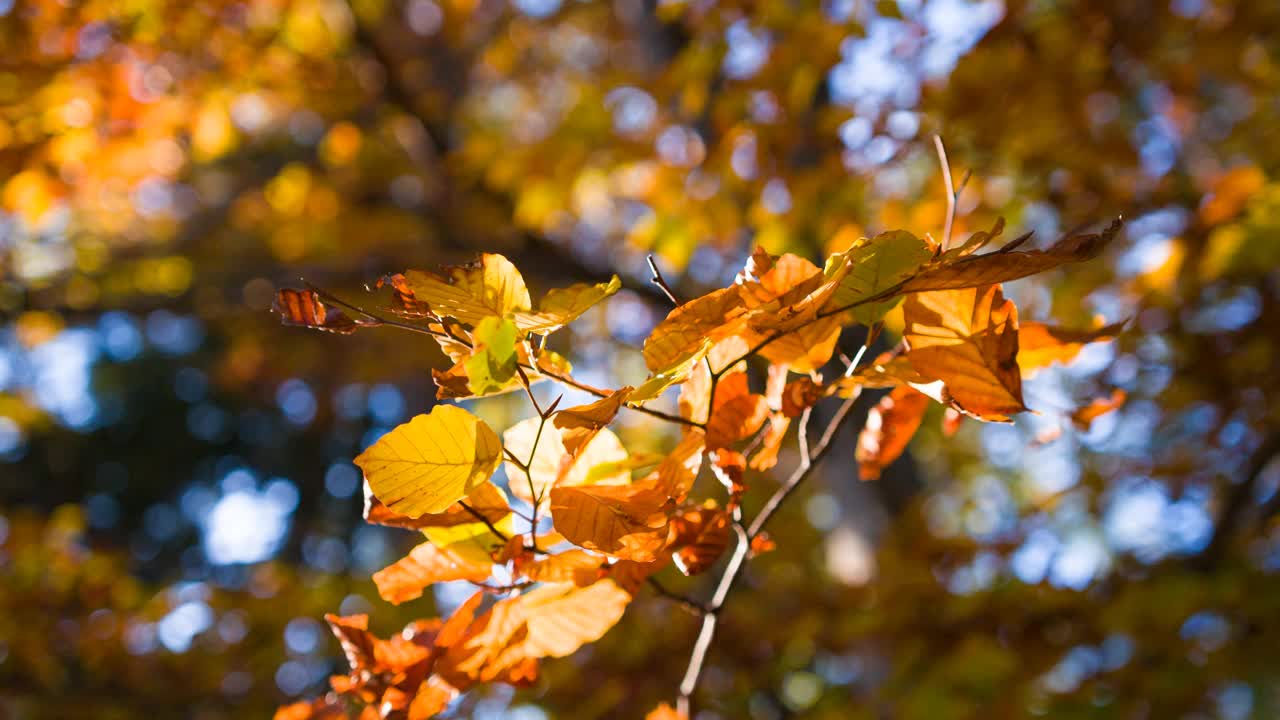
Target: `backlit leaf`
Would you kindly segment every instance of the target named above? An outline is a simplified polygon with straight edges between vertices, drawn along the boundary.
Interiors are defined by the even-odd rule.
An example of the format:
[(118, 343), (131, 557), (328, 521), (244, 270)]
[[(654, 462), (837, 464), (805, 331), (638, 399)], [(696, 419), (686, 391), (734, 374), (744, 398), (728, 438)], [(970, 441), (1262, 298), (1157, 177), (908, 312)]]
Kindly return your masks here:
[(473, 332), (473, 354), (466, 362), (469, 387), (472, 393), (479, 395), (500, 390), (515, 377), (517, 358), (516, 351), (517, 329), (510, 319), (487, 316), (477, 324)]
[(436, 315), (453, 317), (466, 324), (475, 325), (487, 317), (504, 317), (508, 314), (531, 311), (531, 302), (528, 290), (520, 273), (504, 256), (486, 253), (473, 263), (442, 268), (442, 274), (413, 270), (404, 273), (404, 282), (417, 301), (426, 303)]
[(551, 512), (556, 530), (575, 545), (616, 557), (643, 562), (653, 561), (666, 540), (668, 517), (665, 511), (669, 496), (647, 484), (630, 485), (599, 485), (576, 487), (557, 487), (550, 490)]
[(682, 573), (690, 576), (699, 574), (709, 569), (728, 547), (730, 535), (729, 515), (727, 509), (702, 507), (685, 511), (672, 520), (672, 534), (676, 537), (673, 544), (677, 549), (673, 555), (673, 561)]
[(1111, 395), (1105, 398), (1096, 398), (1087, 405), (1076, 410), (1071, 417), (1074, 425), (1082, 431), (1086, 431), (1096, 419), (1123, 406), (1127, 398), (1127, 394), (1124, 390), (1116, 388), (1112, 391)]
[(856, 458), (859, 464), (859, 475), (862, 480), (870, 480), (878, 478), (883, 470), (903, 453), (920, 425), (928, 406), (929, 398), (908, 386), (899, 386), (883, 398), (869, 412), (865, 426), (859, 435), (856, 453)]
[(1026, 409), (1022, 399), (1021, 375), (1016, 358), (1018, 351), (1018, 327), (1016, 306), (1006, 299), (998, 286), (921, 293), (908, 296), (904, 308), (905, 325), (904, 338), (909, 348), (907, 355), (911, 367), (926, 377), (940, 382), (941, 386), (916, 385), (917, 389), (978, 418), (991, 421), (1008, 421), (1011, 415)]
[(517, 311), (514, 316), (515, 325), (522, 331), (546, 335), (570, 323), (596, 304), (614, 294), (621, 288), (621, 282), (615, 274), (609, 282), (593, 284), (584, 283), (551, 290), (544, 297), (537, 312)]
[(1074, 330), (1049, 326), (1042, 323), (1028, 323), (1021, 325), (1019, 332), (1019, 349), (1017, 359), (1024, 377), (1030, 377), (1039, 370), (1055, 363), (1068, 363), (1089, 343), (1112, 340), (1123, 328), (1126, 322), (1120, 322), (1091, 330)]
[(497, 466), (502, 446), (497, 436), (482, 420), (457, 406), (437, 405), (429, 414), (417, 416), (386, 434), (353, 461), (363, 470), (371, 492), (391, 510), (414, 519), (427, 513), (442, 513), (488, 479)]
[(709, 350), (708, 340), (713, 341), (728, 334), (724, 328), (747, 311), (737, 286), (717, 290), (676, 307), (663, 321), (656, 326), (645, 342), (643, 352), (647, 367), (656, 374), (669, 372), (671, 368), (679, 366), (689, 358)]
[(839, 286), (827, 303), (826, 310), (855, 306), (850, 310), (856, 320), (867, 326), (877, 321), (899, 301), (895, 297), (868, 303), (871, 298), (888, 292), (918, 271), (932, 259), (932, 251), (923, 240), (906, 231), (893, 231), (879, 234), (872, 238), (859, 240), (847, 250), (828, 259), (825, 271), (828, 276), (836, 277), (843, 267), (847, 269), (839, 280)]
[(749, 436), (760, 428), (769, 413), (764, 396), (749, 392), (747, 373), (739, 371), (724, 375), (717, 384), (711, 415), (706, 426), (706, 440), (708, 449), (722, 448)]
[(998, 251), (981, 255), (972, 255), (950, 262), (941, 262), (917, 274), (905, 283), (902, 291), (908, 293), (971, 288), (997, 284), (1022, 278), (1049, 270), (1066, 263), (1080, 262), (1094, 258), (1115, 238), (1124, 223), (1117, 219), (1101, 233), (1066, 237), (1046, 250), (1018, 251)]
[(569, 453), (575, 454), (603, 428), (612, 422), (617, 415), (623, 403), (631, 393), (633, 388), (626, 386), (615, 391), (606, 397), (588, 404), (559, 410), (553, 417), (553, 423), (560, 429), (563, 445)]
[(281, 322), (285, 325), (307, 327), (319, 330), (341, 334), (351, 334), (361, 325), (339, 310), (327, 307), (315, 291), (283, 288), (278, 290), (273, 307), (274, 311), (281, 316)]
[(471, 554), (425, 542), (413, 548), (407, 556), (372, 575), (379, 594), (386, 601), (397, 604), (420, 597), (426, 587), (436, 583), (459, 580), (482, 581), (488, 578), (493, 564), (487, 557), (480, 559)]
[(368, 523), (415, 530), (430, 527), (446, 527), (477, 522), (477, 514), (490, 522), (499, 522), (511, 514), (511, 508), (503, 491), (491, 482), (485, 482), (476, 487), (469, 495), (440, 513), (425, 513), (414, 519), (391, 510), (366, 489), (364, 517)]

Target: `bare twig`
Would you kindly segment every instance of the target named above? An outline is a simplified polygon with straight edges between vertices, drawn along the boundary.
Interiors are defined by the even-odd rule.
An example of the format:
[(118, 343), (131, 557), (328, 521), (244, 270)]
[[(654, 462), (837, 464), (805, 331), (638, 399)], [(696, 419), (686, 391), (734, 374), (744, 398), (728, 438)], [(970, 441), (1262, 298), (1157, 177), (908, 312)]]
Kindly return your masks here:
[(651, 273), (650, 282), (657, 286), (675, 306), (682, 305), (661, 273), (657, 265), (653, 254), (649, 254), (646, 259)]
[(492, 534), (493, 534), (505, 543), (509, 540), (509, 536), (500, 531), (488, 518), (465, 502), (459, 499), (458, 503), (463, 509), (475, 517), (481, 522), (485, 524)]
[(945, 147), (940, 135), (934, 134), (933, 139), (941, 167), (947, 199), (947, 210), (941, 246), (944, 251), (949, 247), (956, 210), (957, 198), (957, 193), (954, 187), (949, 163)]
[(715, 635), (720, 611), (738, 580), (748, 558), (752, 539), (759, 535), (784, 502), (809, 475), (812, 470), (831, 448), (833, 439), (846, 420), (859, 395), (855, 394), (843, 402), (827, 426), (821, 439), (807, 453), (784, 484), (778, 488), (747, 528), (735, 520), (733, 527), (737, 538), (733, 553), (721, 576), (711, 600), (707, 605), (699, 635), (695, 641), (688, 665), (680, 687), (678, 709), (688, 717), (692, 696), (696, 690), (707, 655)]

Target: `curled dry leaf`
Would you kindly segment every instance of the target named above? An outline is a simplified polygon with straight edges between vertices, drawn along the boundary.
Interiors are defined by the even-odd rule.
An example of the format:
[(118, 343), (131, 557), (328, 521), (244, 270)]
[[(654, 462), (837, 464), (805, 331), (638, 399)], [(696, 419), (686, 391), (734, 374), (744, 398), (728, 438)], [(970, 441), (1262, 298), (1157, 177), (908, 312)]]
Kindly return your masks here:
[(1066, 237), (1045, 250), (1019, 251), (998, 251), (981, 255), (971, 255), (950, 261), (944, 259), (907, 280), (901, 289), (902, 293), (955, 290), (993, 285), (1026, 277), (1052, 269), (1066, 263), (1080, 262), (1094, 258), (1115, 238), (1124, 224), (1118, 218), (1101, 233)]
[(788, 383), (784, 389), (781, 398), (781, 413), (788, 418), (795, 418), (802, 414), (805, 409), (810, 408), (834, 389), (830, 386), (824, 386), (816, 382), (811, 377), (803, 376)]
[(729, 508), (736, 507), (746, 490), (745, 480), (746, 460), (742, 454), (731, 450), (719, 449), (712, 454), (711, 468), (718, 481), (725, 487), (730, 499)]
[(284, 288), (278, 290), (272, 309), (281, 316), (281, 322), (285, 325), (306, 327), (341, 334), (351, 334), (361, 325), (374, 323), (359, 323), (339, 310), (327, 307), (315, 291)]
[(921, 393), (907, 386), (899, 386), (887, 395), (869, 412), (865, 426), (859, 435), (856, 453), (856, 458), (859, 464), (859, 475), (862, 480), (870, 480), (878, 478), (883, 470), (903, 453), (920, 425), (930, 400)]
[(904, 305), (905, 328), (904, 338), (909, 348), (906, 357), (915, 371), (937, 383), (918, 383), (915, 387), (943, 403), (983, 420), (1008, 421), (1011, 415), (1026, 409), (1022, 399), (1021, 374), (1016, 358), (1018, 351), (1018, 327), (1016, 306), (1004, 297), (999, 286), (926, 292), (910, 295)]
[(389, 432), (356, 458), (353, 462), (362, 469), (371, 492), (392, 511), (414, 519), (426, 513), (441, 513), (485, 482), (497, 467), (501, 451), (501, 444), (496, 434), (479, 418), (456, 406), (438, 405), (427, 415), (419, 415)]

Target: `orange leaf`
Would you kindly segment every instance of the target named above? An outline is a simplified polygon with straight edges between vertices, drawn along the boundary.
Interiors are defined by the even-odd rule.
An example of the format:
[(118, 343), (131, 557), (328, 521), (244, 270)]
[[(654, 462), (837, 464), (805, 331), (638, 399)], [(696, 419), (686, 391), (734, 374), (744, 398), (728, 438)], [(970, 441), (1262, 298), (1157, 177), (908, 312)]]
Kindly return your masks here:
[(627, 385), (613, 392), (608, 396), (592, 403), (560, 410), (553, 416), (553, 424), (561, 430), (561, 440), (566, 450), (572, 455), (576, 455), (603, 428), (613, 421), (626, 398), (635, 389)]
[(701, 430), (695, 429), (687, 432), (679, 444), (659, 463), (658, 467), (636, 485), (651, 485), (657, 490), (678, 502), (683, 501), (692, 488), (702, 464), (703, 455), (706, 448), (705, 434)]
[(736, 506), (746, 489), (745, 480), (746, 460), (742, 454), (731, 450), (722, 449), (713, 452), (711, 467), (713, 473), (729, 494), (731, 508)]
[(528, 580), (536, 582), (561, 583), (572, 583), (587, 586), (599, 578), (601, 569), (608, 562), (605, 557), (578, 549), (571, 549), (521, 566), (520, 571)]
[(1108, 398), (1095, 398), (1090, 404), (1075, 411), (1071, 416), (1074, 424), (1081, 430), (1088, 430), (1094, 420), (1123, 406), (1127, 398), (1127, 394), (1124, 390), (1116, 388)]
[(787, 384), (782, 394), (781, 401), (781, 410), (784, 416), (791, 418), (798, 417), (806, 409), (811, 407), (828, 394), (832, 388), (822, 386), (805, 375)]
[(751, 539), (750, 546), (750, 552), (753, 557), (773, 551), (777, 546), (775, 541), (769, 536), (767, 532), (761, 532)]
[(553, 488), (550, 493), (552, 515), (555, 528), (571, 542), (581, 547), (617, 557), (644, 562), (652, 561), (665, 542), (667, 531), (668, 517), (665, 511), (669, 496), (647, 483), (623, 486), (610, 485)]
[(312, 701), (300, 701), (278, 708), (273, 716), (273, 720), (344, 720), (348, 717), (345, 707), (334, 696), (326, 696)]
[(746, 372), (738, 371), (722, 376), (716, 388), (713, 410), (706, 427), (707, 447), (712, 450), (727, 446), (749, 436), (760, 428), (767, 416), (768, 407), (764, 397), (750, 392)]
[(662, 703), (647, 714), (645, 720), (688, 720), (687, 715), (679, 712), (666, 703)]
[(273, 307), (274, 311), (281, 315), (281, 322), (285, 325), (307, 327), (319, 330), (341, 334), (352, 334), (362, 324), (357, 322), (339, 310), (326, 307), (315, 291), (281, 288), (277, 293)]
[(486, 317), (504, 318), (507, 314), (531, 310), (531, 301), (525, 282), (517, 269), (504, 256), (485, 253), (473, 264), (442, 267), (443, 274), (413, 270), (405, 271), (404, 281), (416, 301), (425, 302), (438, 317), (448, 316), (472, 326)]
[(1125, 325), (1124, 321), (1092, 330), (1073, 330), (1049, 326), (1042, 323), (1024, 323), (1019, 330), (1019, 348), (1017, 360), (1024, 377), (1031, 377), (1036, 371), (1057, 362), (1066, 364), (1076, 357), (1086, 344), (1111, 340)]
[(713, 341), (734, 333), (737, 326), (731, 323), (745, 312), (745, 306), (736, 286), (717, 290), (678, 306), (653, 330), (645, 342), (643, 352), (647, 367), (655, 374), (677, 365), (684, 359), (698, 352), (709, 338)]
[(727, 549), (730, 535), (729, 515), (726, 510), (702, 507), (685, 511), (671, 521), (675, 537), (673, 544), (677, 549), (672, 557), (679, 571), (688, 576), (699, 574), (710, 568)]
[(1022, 399), (1020, 370), (1016, 358), (1018, 352), (1017, 311), (1012, 302), (1005, 299), (999, 287), (991, 286), (920, 293), (908, 296), (904, 306), (905, 327), (904, 338), (909, 348), (906, 356), (912, 368), (927, 378), (940, 381), (941, 385), (916, 384), (916, 388), (942, 402), (983, 420), (1008, 421), (1010, 415), (1026, 409)]
[(395, 604), (420, 597), (425, 588), (435, 583), (458, 580), (483, 581), (491, 575), (492, 563), (479, 562), (474, 555), (453, 551), (448, 547), (438, 547), (428, 541), (413, 548), (407, 556), (372, 575), (381, 598)]
[(878, 478), (883, 470), (904, 452), (910, 440), (917, 430), (928, 407), (928, 397), (907, 386), (899, 386), (886, 396), (869, 412), (865, 427), (859, 435), (856, 456), (859, 466), (859, 473), (862, 480), (870, 480)]
[(759, 450), (752, 457), (750, 463), (751, 468), (758, 471), (768, 470), (775, 466), (778, 460), (778, 456), (792, 419), (774, 412), (769, 419), (769, 425), (764, 432)]

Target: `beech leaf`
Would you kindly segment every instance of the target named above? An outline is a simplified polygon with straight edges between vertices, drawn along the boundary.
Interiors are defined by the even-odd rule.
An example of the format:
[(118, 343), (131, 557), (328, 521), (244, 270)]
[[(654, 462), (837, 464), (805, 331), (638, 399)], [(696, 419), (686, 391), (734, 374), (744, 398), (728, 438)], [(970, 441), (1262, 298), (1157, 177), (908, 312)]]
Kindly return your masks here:
[(472, 326), (487, 317), (504, 317), (508, 314), (531, 311), (531, 301), (527, 287), (520, 273), (508, 259), (500, 255), (485, 253), (475, 263), (442, 267), (443, 274), (414, 270), (404, 272), (404, 283), (416, 301), (425, 302), (436, 315), (442, 317), (449, 316)]
[(856, 457), (859, 464), (859, 475), (862, 480), (872, 480), (879, 477), (883, 469), (900, 457), (921, 424), (930, 398), (906, 385), (897, 387), (883, 398), (869, 412), (866, 423), (858, 438)]
[(426, 513), (442, 513), (488, 479), (496, 468), (501, 454), (501, 444), (496, 434), (479, 418), (456, 406), (438, 405), (429, 414), (419, 415), (389, 432), (353, 460), (363, 471), (372, 493), (391, 510), (414, 519)]

